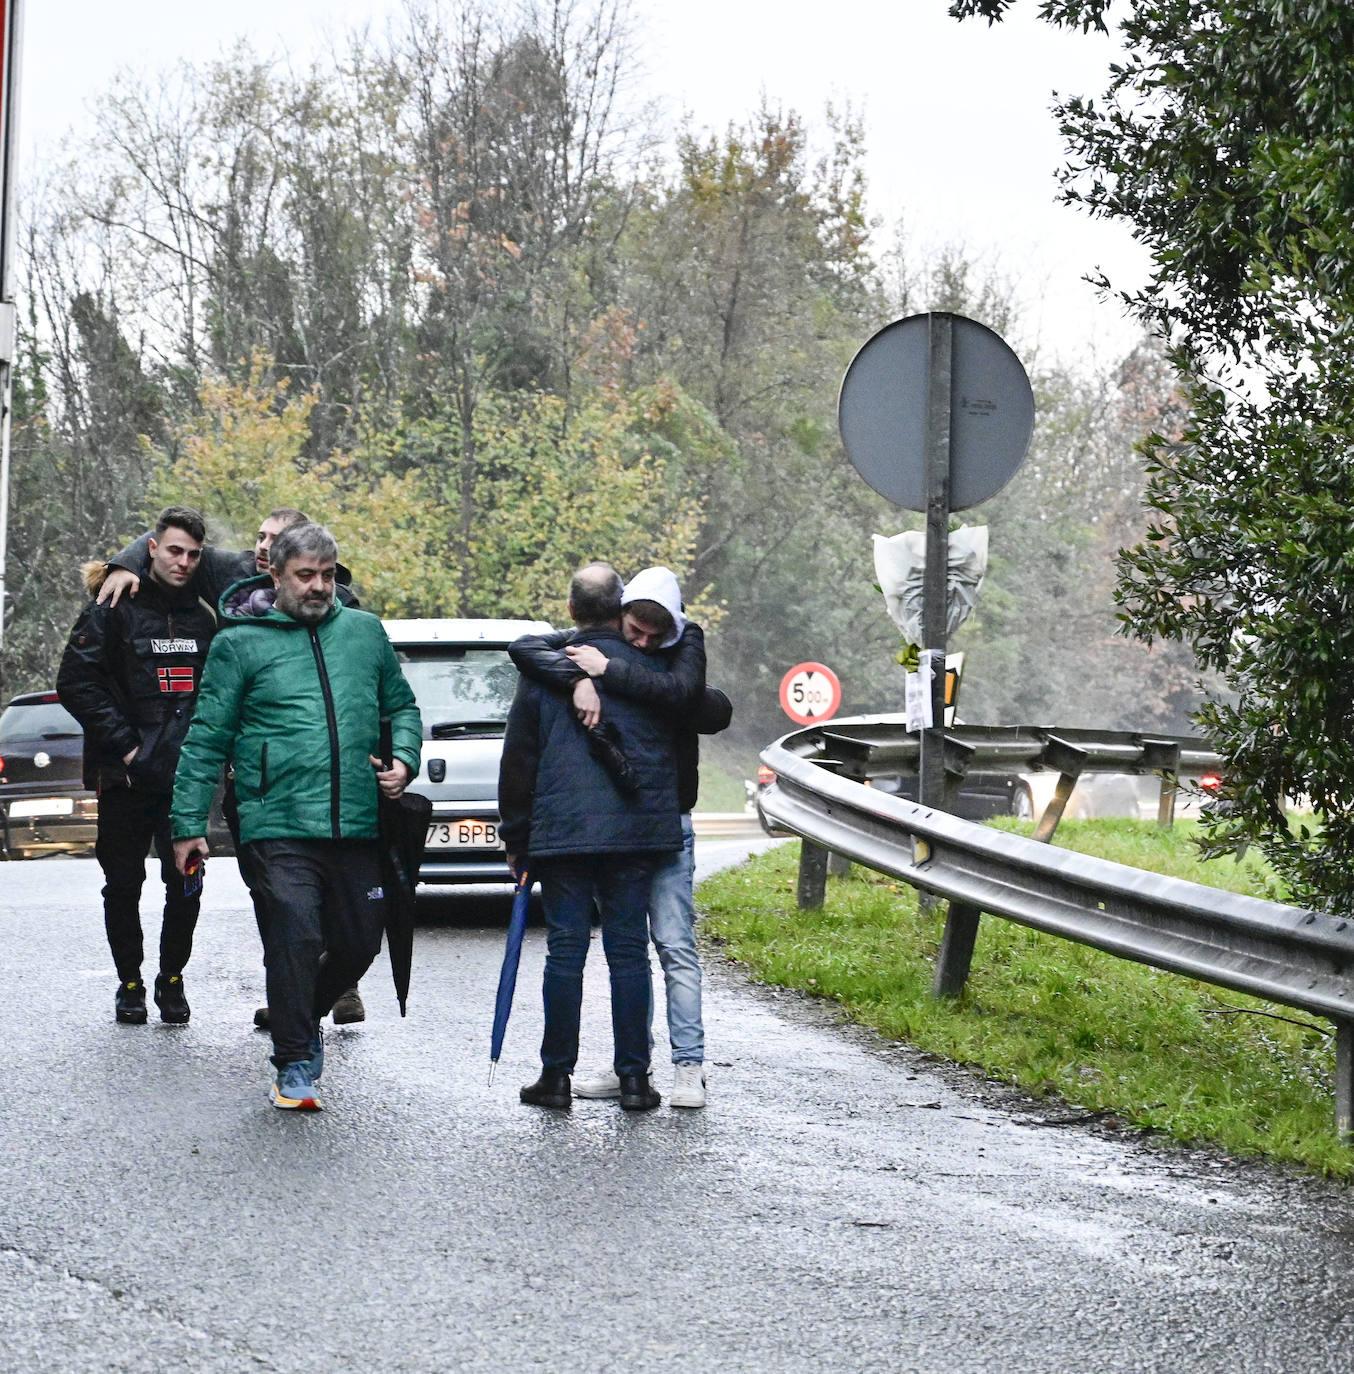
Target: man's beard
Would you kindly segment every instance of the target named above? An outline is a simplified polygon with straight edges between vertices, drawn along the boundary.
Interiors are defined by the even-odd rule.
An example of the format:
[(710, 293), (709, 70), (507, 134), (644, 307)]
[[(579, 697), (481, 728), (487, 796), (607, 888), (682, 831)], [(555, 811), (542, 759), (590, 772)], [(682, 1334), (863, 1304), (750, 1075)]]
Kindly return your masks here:
[(280, 590), (276, 602), (277, 607), (293, 618), (304, 624), (316, 624), (323, 620), (333, 605), (333, 597), (332, 593), (308, 594), (299, 598), (293, 598)]

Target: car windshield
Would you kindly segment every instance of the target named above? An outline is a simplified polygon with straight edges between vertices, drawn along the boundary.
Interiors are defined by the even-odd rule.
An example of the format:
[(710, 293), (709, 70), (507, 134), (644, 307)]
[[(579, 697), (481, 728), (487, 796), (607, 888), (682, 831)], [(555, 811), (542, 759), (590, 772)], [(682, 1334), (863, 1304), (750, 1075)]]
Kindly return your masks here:
[(433, 738), (434, 727), (441, 727), (444, 734), (453, 726), (467, 722), (480, 723), (505, 722), (519, 677), (504, 647), (431, 645), (396, 648), (405, 676), (413, 688), (422, 717), (424, 738)]
[(59, 738), (80, 738), (82, 731), (78, 723), (58, 701), (10, 704), (0, 716), (0, 744), (21, 740), (26, 741)]

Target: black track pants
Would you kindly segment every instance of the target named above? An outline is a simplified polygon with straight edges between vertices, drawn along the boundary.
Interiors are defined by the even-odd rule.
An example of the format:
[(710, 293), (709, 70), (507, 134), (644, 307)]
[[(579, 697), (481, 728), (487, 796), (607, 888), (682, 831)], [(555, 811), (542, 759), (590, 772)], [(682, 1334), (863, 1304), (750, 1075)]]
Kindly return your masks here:
[(266, 839), (244, 845), (252, 885), (262, 908), (268, 1001), (275, 1065), (307, 1059), (315, 1026), (344, 991), (358, 983), (379, 951), (383, 926), (383, 893), (376, 841)]
[(120, 981), (140, 978), (143, 955), (143, 936), (139, 910), (147, 854), (154, 841), (166, 894), (161, 930), (159, 972), (181, 975), (189, 959), (200, 906), (200, 893), (186, 898), (183, 890), (184, 880), (175, 868), (169, 830), (171, 794), (130, 788), (105, 788), (99, 794), (96, 856), (106, 880), (103, 890), (105, 929)]

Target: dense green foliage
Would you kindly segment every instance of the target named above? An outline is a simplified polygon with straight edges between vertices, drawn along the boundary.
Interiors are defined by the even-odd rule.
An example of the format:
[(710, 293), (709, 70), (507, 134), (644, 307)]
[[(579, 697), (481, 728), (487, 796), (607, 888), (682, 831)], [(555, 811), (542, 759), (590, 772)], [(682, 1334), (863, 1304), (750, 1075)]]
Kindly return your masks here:
[[(1215, 808), (1209, 843), (1219, 852), (1244, 841), (1260, 844), (1300, 901), (1344, 912), (1354, 910), (1354, 697), (1347, 666), (1354, 654), (1354, 586), (1349, 569), (1354, 482), (1354, 180), (1354, 10), (1342, 0), (1252, 0), (1237, 5), (1191, 0), (1127, 0), (1121, 5), (1063, 0), (1040, 11), (1052, 22), (1087, 27), (1116, 12), (1128, 59), (1115, 69), (1103, 99), (1070, 99), (1058, 111), (1068, 148), (1064, 198), (1092, 213), (1125, 221), (1152, 255), (1151, 280), (1122, 297), (1144, 323), (1170, 341), (1190, 411), (1183, 425), (1155, 432), (1146, 444), (1153, 525), (1121, 558), (1119, 596), (1127, 628), (1139, 638), (1181, 641), (1220, 676), (1222, 689), (1198, 716), (1227, 759), (1226, 782)], [(1308, 797), (1323, 820), (1319, 834), (1285, 825), (1284, 798)], [(1005, 0), (966, 0), (954, 12), (1000, 18)]]
[[(617, 3), (550, 3), (503, 11), (472, 1), (412, 6), (402, 28), (382, 41), (367, 35), (308, 73), (284, 70), (242, 49), (209, 68), (181, 68), (160, 83), (119, 81), (102, 102), (99, 142), (75, 145), (36, 195), (24, 238), (26, 323), (16, 438), (11, 618), (2, 675), (9, 690), (46, 683), (78, 600), (75, 565), (124, 541), (167, 499), (200, 504), (219, 540), (247, 543), (263, 508), (295, 504), (332, 523), (369, 604), (384, 613), (562, 616), (566, 571), (585, 557), (609, 556), (626, 574), (651, 561), (669, 562), (710, 633), (712, 672), (736, 701), (733, 742), (748, 773), (757, 747), (786, 727), (775, 692), (784, 669), (805, 657), (830, 662), (844, 682), (846, 711), (900, 707), (897, 637), (873, 583), (870, 537), (912, 522), (873, 495), (846, 462), (835, 433), (836, 386), (854, 350), (885, 320), (932, 306), (975, 314), (1021, 347), (1019, 293), (952, 252), (931, 263), (879, 248), (861, 171), (864, 129), (848, 114), (829, 112), (818, 134), (771, 102), (722, 132), (688, 129), (668, 148), (649, 142), (644, 119), (619, 96), (638, 68)], [(1027, 355), (1042, 410), (1029, 466), (989, 510), (994, 564), (978, 617), (965, 632), (967, 717), (1155, 727), (1177, 724), (1191, 674), (1180, 660), (1115, 640), (1109, 569), (1113, 549), (1137, 533), (1141, 469), (1130, 450), (1172, 388), (1147, 352), (1107, 376), (1084, 376)]]
[[(758, 978), (836, 1001), (850, 1018), (893, 1038), (972, 1067), (1030, 1093), (1189, 1142), (1212, 1143), (1237, 1154), (1263, 1154), (1334, 1175), (1354, 1173), (1354, 1151), (1335, 1136), (1332, 1091), (1334, 1044), (1324, 1027), (1288, 1010), (1132, 963), (989, 916), (983, 919), (966, 993), (956, 1001), (937, 1001), (929, 990), (943, 923), (940, 912), (920, 913), (914, 888), (860, 868), (830, 881), (823, 910), (802, 913), (794, 903), (798, 845), (788, 844), (703, 882), (697, 893), (706, 931)], [(1258, 892), (1273, 881), (1258, 861), (1200, 860), (1189, 826), (1168, 831), (1137, 821), (1064, 822), (1057, 841), (1081, 852), (1233, 890)]]

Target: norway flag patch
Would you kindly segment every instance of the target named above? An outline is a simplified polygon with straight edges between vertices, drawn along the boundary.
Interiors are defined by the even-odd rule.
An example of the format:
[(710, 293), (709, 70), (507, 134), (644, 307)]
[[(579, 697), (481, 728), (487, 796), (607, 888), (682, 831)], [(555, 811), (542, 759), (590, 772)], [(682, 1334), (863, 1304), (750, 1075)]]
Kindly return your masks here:
[(190, 693), (194, 691), (194, 669), (191, 665), (181, 667), (161, 667), (157, 670), (160, 689), (162, 693), (176, 693), (183, 692)]

